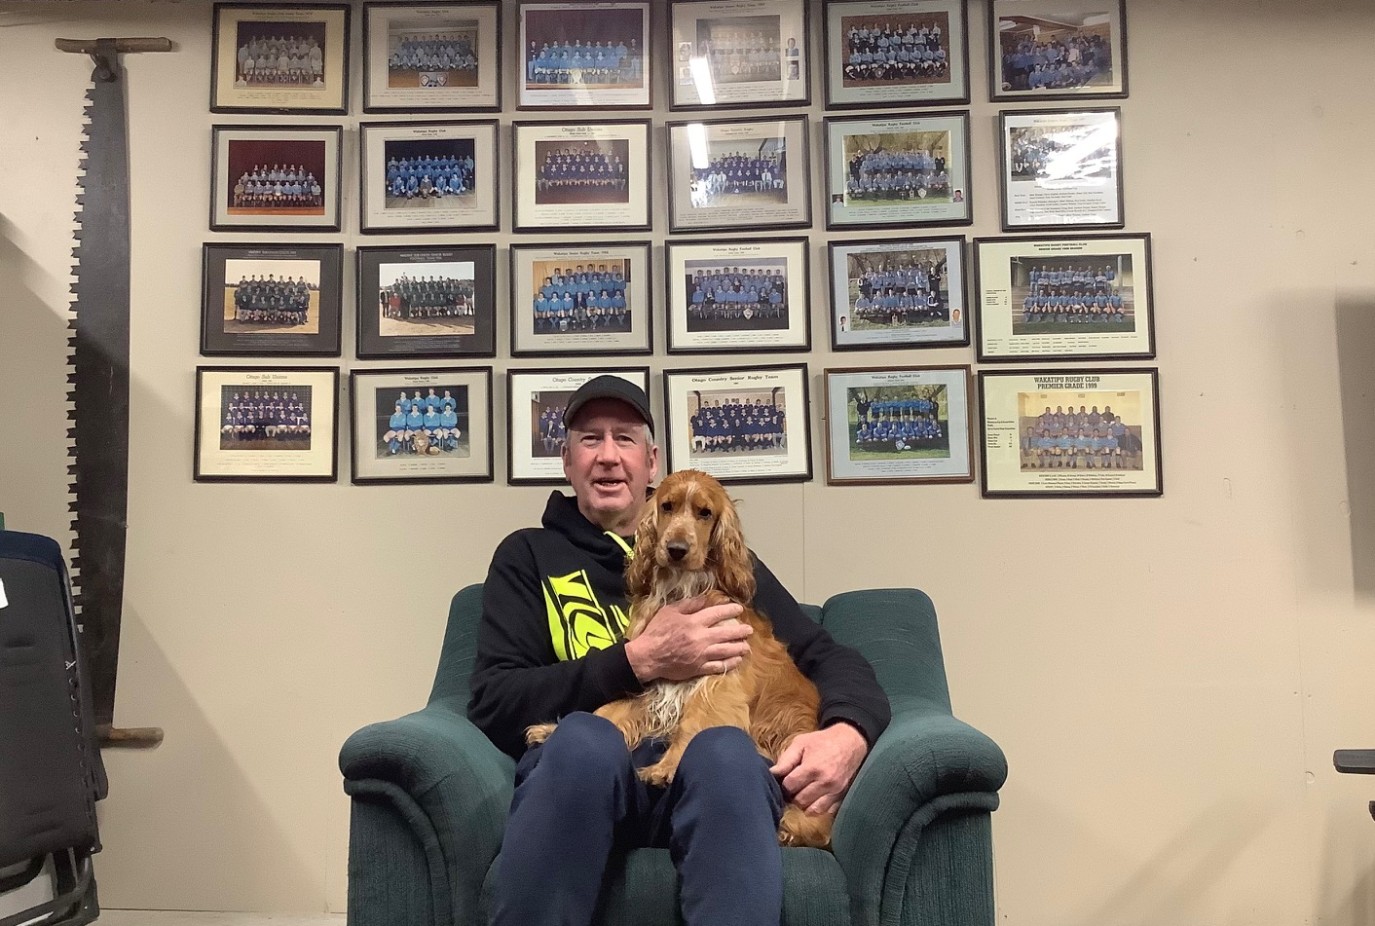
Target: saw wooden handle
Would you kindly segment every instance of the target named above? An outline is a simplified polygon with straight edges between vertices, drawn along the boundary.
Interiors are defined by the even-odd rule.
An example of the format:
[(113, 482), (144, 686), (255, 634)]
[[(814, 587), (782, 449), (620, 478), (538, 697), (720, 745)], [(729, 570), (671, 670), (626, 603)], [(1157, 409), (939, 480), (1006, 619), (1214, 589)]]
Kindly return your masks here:
[[(114, 39), (116, 53), (137, 52), (166, 52), (172, 50), (173, 44), (170, 39), (163, 37), (134, 37)], [(56, 48), (64, 52), (92, 54), (97, 50), (97, 40), (82, 40), (58, 38), (54, 40)]]

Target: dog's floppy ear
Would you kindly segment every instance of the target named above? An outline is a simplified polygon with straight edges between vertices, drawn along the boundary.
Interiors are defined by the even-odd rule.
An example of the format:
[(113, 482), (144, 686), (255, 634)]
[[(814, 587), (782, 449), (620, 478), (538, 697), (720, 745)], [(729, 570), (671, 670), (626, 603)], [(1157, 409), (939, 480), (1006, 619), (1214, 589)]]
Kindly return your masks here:
[(638, 523), (635, 536), (634, 553), (628, 564), (625, 576), (627, 597), (634, 598), (647, 596), (651, 590), (655, 565), (655, 553), (658, 541), (658, 526), (657, 522), (658, 502), (657, 491), (646, 503), (641, 517)]
[(744, 540), (735, 506), (723, 492), (720, 496), (718, 517), (713, 529), (711, 552), (722, 591), (737, 602), (748, 603), (754, 598), (755, 584), (752, 558)]

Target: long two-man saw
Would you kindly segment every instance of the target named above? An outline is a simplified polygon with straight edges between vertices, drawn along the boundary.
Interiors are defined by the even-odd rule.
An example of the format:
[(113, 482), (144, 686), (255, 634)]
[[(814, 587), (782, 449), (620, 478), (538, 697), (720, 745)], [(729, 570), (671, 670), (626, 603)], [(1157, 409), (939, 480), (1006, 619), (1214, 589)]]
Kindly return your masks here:
[(69, 374), (74, 462), (69, 467), (76, 539), (71, 565), (84, 654), (89, 665), (94, 713), (102, 745), (154, 746), (163, 738), (160, 728), (115, 729), (113, 716), (125, 564), (128, 489), (130, 328), (130, 206), (125, 100), (126, 76), (118, 60), (122, 52), (171, 51), (172, 43), (166, 38), (108, 38), (92, 40), (56, 39), (58, 50), (88, 54), (95, 64), (88, 98), (81, 191), (77, 197), (78, 242), (73, 250), (76, 277)]

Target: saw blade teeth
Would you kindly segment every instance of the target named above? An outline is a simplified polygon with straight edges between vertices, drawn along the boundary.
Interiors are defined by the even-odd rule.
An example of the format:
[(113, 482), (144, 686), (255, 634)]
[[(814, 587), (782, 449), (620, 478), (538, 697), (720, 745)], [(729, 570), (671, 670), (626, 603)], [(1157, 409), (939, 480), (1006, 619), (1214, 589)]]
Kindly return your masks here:
[(68, 503), (68, 509), (69, 513), (75, 514), (77, 510), (77, 502), (73, 501)]

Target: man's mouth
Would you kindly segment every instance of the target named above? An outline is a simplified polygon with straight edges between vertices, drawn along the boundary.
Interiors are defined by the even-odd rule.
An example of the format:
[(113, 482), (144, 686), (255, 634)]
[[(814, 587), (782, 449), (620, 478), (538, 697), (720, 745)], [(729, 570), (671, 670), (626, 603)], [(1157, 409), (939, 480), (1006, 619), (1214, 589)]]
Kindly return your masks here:
[(603, 488), (611, 488), (618, 487), (625, 484), (625, 481), (620, 479), (605, 478), (594, 480), (594, 484)]

